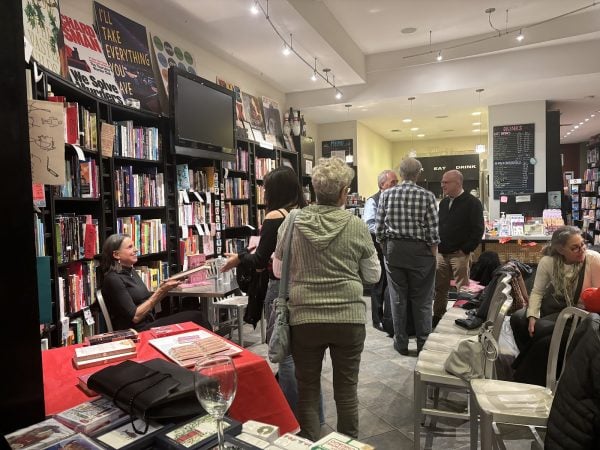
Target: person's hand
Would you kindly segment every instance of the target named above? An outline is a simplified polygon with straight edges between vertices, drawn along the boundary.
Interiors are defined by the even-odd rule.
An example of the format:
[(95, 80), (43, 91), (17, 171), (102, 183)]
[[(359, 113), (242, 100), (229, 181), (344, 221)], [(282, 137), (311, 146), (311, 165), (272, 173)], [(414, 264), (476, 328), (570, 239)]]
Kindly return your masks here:
[(529, 317), (528, 331), (531, 338), (532, 336), (533, 338), (535, 328), (535, 324), (537, 319), (534, 317)]
[(183, 280), (179, 279), (177, 280), (170, 279), (166, 279), (160, 284), (159, 289), (164, 295), (181, 284)]
[(226, 272), (239, 265), (240, 261), (237, 253), (224, 253), (227, 258), (227, 259), (226, 263), (221, 267), (220, 271), (222, 272)]

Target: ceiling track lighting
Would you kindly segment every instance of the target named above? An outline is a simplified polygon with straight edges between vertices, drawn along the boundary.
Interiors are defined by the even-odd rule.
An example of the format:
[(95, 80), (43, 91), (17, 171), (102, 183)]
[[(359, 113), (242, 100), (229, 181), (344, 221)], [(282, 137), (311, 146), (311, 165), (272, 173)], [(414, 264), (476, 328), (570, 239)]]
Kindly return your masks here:
[(600, 5), (600, 1), (593, 1), (592, 3), (540, 21), (524, 26), (512, 29), (508, 28), (508, 10), (506, 10), (506, 25), (504, 30), (495, 27), (492, 23), (491, 18), (491, 14), (495, 12), (495, 8), (488, 8), (484, 11), (488, 16), (488, 20), (490, 27), (495, 31), (491, 35), (464, 42), (458, 44), (436, 49), (431, 46), (431, 30), (429, 33), (430, 38), (428, 50), (402, 57), (406, 59), (430, 55), (437, 55), (436, 58), (440, 62), (440, 57), (443, 52), (483, 42), (491, 39), (500, 38), (507, 35), (516, 35), (515, 39), (521, 43), (524, 39), (523, 30), (527, 30), (567, 16), (575, 14)]
[[(260, 0), (254, 0), (253, 6), (250, 9), (253, 14), (257, 14), (261, 12), (275, 33), (281, 40), (284, 46), (282, 51), (285, 56), (289, 55), (293, 53), (302, 62), (309, 67), (312, 72), (310, 78), (313, 82), (317, 81), (320, 78), (331, 87), (335, 90), (335, 99), (341, 99), (343, 95), (340, 89), (335, 86), (335, 77), (331, 70), (332, 69), (321, 69), (325, 74), (319, 72), (317, 66), (317, 58), (315, 57), (314, 65), (306, 59), (293, 47), (292, 34), (290, 33), (289, 45), (285, 38), (274, 23), (269, 15), (268, 9), (269, 5), (269, 0), (264, 1), (265, 5), (264, 8)], [(329, 78), (329, 73), (331, 73), (333, 82)]]

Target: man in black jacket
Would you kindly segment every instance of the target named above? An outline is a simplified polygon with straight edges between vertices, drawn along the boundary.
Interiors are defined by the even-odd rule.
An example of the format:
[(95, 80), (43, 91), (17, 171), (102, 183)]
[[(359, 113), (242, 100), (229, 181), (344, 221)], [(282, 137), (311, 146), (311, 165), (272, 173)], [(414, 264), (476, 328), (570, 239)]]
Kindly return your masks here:
[(441, 183), (444, 198), (439, 205), (439, 232), (441, 241), (438, 248), (432, 325), (435, 327), (447, 309), (447, 299), (451, 279), (456, 280), (456, 287), (458, 291), (469, 284), (469, 276), (472, 253), (480, 243), (483, 236), (484, 228), (482, 205), (478, 199), (463, 189), (463, 177), (461, 172), (457, 170), (451, 170), (444, 173)]

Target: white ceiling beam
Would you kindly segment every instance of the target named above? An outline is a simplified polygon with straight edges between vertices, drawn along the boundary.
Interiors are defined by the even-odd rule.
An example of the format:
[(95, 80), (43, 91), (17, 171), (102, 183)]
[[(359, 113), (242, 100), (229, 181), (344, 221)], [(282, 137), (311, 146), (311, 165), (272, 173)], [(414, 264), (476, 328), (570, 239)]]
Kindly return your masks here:
[[(362, 80), (366, 80), (366, 67), (365, 56), (361, 50), (323, 2), (319, 1), (293, 0), (286, 0), (304, 19), (352, 69)], [(343, 85), (345, 80), (336, 78), (336, 84)], [(335, 67), (331, 69), (336, 73)]]

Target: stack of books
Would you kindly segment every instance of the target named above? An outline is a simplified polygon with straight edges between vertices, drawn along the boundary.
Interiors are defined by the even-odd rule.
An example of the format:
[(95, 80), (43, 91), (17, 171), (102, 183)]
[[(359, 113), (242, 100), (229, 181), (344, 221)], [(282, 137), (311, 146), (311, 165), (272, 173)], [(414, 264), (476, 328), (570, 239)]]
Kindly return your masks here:
[(129, 338), (122, 340), (75, 348), (74, 356), (72, 360), (73, 366), (77, 369), (106, 364), (136, 357), (137, 355), (137, 350), (135, 342)]
[(135, 342), (139, 342), (139, 333), (134, 329), (131, 328), (126, 330), (113, 331), (94, 335), (93, 336), (85, 337), (84, 345), (94, 345), (126, 339), (130, 339)]
[(101, 397), (91, 401), (82, 403), (72, 408), (66, 410), (55, 415), (54, 418), (77, 432), (86, 434), (88, 435), (93, 432), (98, 432), (102, 429), (110, 427), (128, 420), (129, 416), (122, 410), (114, 405), (111, 399)]

